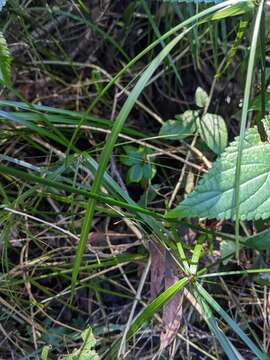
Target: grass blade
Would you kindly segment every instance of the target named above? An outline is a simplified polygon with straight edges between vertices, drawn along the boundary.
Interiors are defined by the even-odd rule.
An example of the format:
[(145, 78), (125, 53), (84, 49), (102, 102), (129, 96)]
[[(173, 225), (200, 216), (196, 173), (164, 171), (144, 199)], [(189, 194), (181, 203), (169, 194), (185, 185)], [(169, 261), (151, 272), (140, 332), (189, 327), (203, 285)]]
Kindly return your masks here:
[[(112, 131), (102, 152), (98, 169), (93, 183), (92, 192), (94, 194), (98, 192), (100, 188), (105, 170), (117, 139), (118, 135), (135, 103), (138, 98), (155, 71), (176, 45), (193, 27), (193, 25), (168, 43), (155, 59), (154, 59), (143, 73), (125, 103), (115, 121)], [(247, 5), (252, 3), (244, 1), (236, 2), (233, 1), (223, 2), (223, 6), (220, 4), (212, 7), (190, 18), (178, 26), (178, 30), (204, 17), (211, 20), (211, 14), (214, 12), (213, 18), (218, 19), (237, 13), (241, 10), (241, 4)], [(85, 217), (83, 222), (81, 234), (74, 263), (74, 271), (72, 275), (72, 287), (74, 288), (79, 272), (80, 262), (85, 250), (88, 234), (91, 227), (96, 205), (96, 200), (92, 199), (88, 203)], [(232, 7), (236, 3), (236, 9)], [(217, 10), (221, 9), (220, 15)], [(221, 11), (225, 8), (224, 12)], [(160, 42), (161, 38), (157, 41)]]
[(264, 0), (262, 0), (259, 5), (255, 22), (251, 45), (248, 65), (246, 81), (244, 96), (243, 106), (241, 120), (241, 126), (240, 131), (238, 151), (236, 164), (235, 181), (235, 208), (236, 212), (235, 216), (236, 220), (235, 226), (236, 244), (236, 252), (237, 258), (239, 257), (240, 237), (240, 218), (239, 214), (240, 206), (240, 188), (241, 166), (242, 156), (244, 144), (244, 139), (248, 116), (250, 98), (253, 78), (253, 74), (255, 63), (256, 51), (259, 38), (260, 28), (263, 12), (264, 4)]
[(266, 360), (270, 358), (260, 350), (253, 342), (244, 332), (240, 327), (222, 308), (200, 284), (196, 284), (196, 289), (198, 292), (213, 309), (224, 319), (231, 328), (242, 340), (250, 349), (259, 360)]
[[(155, 71), (170, 52), (186, 34), (191, 29), (188, 29), (173, 39), (160, 53), (151, 63), (142, 75), (140, 79), (132, 91), (121, 110), (115, 122), (110, 135), (108, 138), (106, 145), (102, 152), (97, 172), (92, 187), (92, 193), (95, 194), (99, 191), (108, 162), (119, 133), (121, 130), (126, 120), (136, 101)], [(80, 237), (80, 241), (77, 248), (72, 279), (72, 285), (74, 289), (79, 272), (80, 263), (84, 253), (95, 210), (97, 200), (91, 199), (88, 203)]]

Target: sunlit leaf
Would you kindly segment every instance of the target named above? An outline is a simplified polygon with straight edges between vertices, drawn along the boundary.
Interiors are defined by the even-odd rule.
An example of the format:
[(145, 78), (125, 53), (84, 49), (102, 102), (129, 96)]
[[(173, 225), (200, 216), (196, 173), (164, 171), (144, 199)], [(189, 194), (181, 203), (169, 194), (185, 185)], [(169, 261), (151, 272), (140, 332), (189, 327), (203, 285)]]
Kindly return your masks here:
[(196, 105), (201, 108), (203, 108), (207, 105), (209, 101), (209, 97), (206, 91), (200, 87), (198, 87), (196, 91), (195, 96)]
[(162, 126), (160, 130), (159, 135), (165, 138), (172, 140), (181, 140), (191, 135), (195, 132), (196, 128), (196, 120), (199, 116), (199, 112), (197, 111), (188, 110), (182, 114), (178, 115), (176, 115), (174, 120), (169, 120), (165, 122)]
[(227, 146), (228, 138), (227, 128), (224, 120), (221, 116), (207, 113), (207, 114), (197, 121), (198, 128), (200, 135), (202, 139), (211, 150), (217, 154), (221, 154), (226, 147)]
[[(200, 217), (224, 219), (234, 219), (236, 214), (235, 205), (235, 177), (239, 138), (237, 138), (222, 154), (220, 158), (215, 162), (209, 172), (204, 176), (195, 189), (178, 207), (168, 213), (168, 217)], [(252, 128), (247, 131), (245, 137), (241, 165), (240, 190), (240, 201), (239, 214), (241, 220), (245, 220), (264, 219), (270, 217), (270, 143), (261, 141), (257, 128)], [(263, 120), (268, 136), (270, 132), (270, 116)]]

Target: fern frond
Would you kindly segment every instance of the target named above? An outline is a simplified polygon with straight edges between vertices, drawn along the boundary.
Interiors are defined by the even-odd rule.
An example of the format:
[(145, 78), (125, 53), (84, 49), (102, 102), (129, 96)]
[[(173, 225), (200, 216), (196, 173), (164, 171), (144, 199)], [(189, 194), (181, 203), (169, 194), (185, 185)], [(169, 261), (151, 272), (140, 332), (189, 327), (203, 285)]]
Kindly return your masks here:
[(7, 43), (2, 33), (0, 31), (0, 82), (4, 84), (8, 84), (10, 81), (10, 77), (11, 73), (10, 69), (11, 59), (10, 53), (8, 48)]

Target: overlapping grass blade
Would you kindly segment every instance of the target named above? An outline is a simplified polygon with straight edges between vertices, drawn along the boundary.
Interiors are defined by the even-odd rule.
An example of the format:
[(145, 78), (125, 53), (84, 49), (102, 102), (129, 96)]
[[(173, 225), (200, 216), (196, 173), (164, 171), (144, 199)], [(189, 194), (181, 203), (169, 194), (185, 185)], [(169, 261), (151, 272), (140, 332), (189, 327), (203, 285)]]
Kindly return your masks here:
[(229, 360), (244, 360), (244, 359), (239, 353), (228, 338), (220, 328), (218, 325), (217, 320), (216, 320), (212, 311), (207, 302), (201, 296), (196, 290), (195, 293), (195, 297), (200, 305), (203, 317), (207, 324), (210, 330), (217, 339), (219, 342), (226, 355), (228, 356)]
[(198, 292), (205, 300), (209, 305), (211, 307), (225, 320), (232, 330), (236, 333), (259, 360), (265, 360), (269, 359), (269, 356), (268, 356), (259, 349), (253, 342), (244, 332), (241, 328), (227, 313), (213, 298), (200, 284), (196, 283), (195, 288)]
[(241, 125), (240, 130), (238, 151), (236, 164), (235, 179), (235, 213), (235, 222), (236, 246), (237, 258), (239, 254), (240, 230), (240, 189), (241, 165), (245, 134), (248, 117), (249, 105), (251, 93), (253, 77), (253, 73), (255, 64), (256, 53), (259, 37), (261, 22), (263, 16), (264, 4), (264, 0), (261, 0), (258, 9), (257, 13), (253, 32), (251, 45), (248, 65), (246, 81), (241, 120)]
[[(132, 91), (121, 110), (115, 122), (110, 135), (103, 150), (100, 158), (99, 165), (92, 187), (92, 193), (94, 194), (99, 191), (108, 162), (119, 133), (121, 130), (125, 122), (137, 99), (155, 71), (164, 59), (185, 35), (190, 29), (188, 29), (179, 35), (169, 43), (151, 63), (142, 75), (140, 79)], [(74, 269), (72, 281), (74, 287), (79, 271), (80, 262), (85, 250), (86, 243), (91, 226), (95, 210), (96, 204), (96, 200), (90, 200), (87, 207), (86, 213), (82, 227), (80, 241), (78, 245), (74, 265)]]
[[(93, 183), (92, 192), (96, 193), (99, 191), (105, 171), (115, 143), (120, 132), (129, 114), (138, 98), (155, 71), (164, 59), (169, 55), (171, 51), (176, 45), (192, 28), (192, 26), (169, 42), (166, 46), (154, 60), (150, 64), (144, 72), (129, 96), (116, 119), (110, 135), (107, 140), (106, 145), (102, 152), (100, 159), (99, 166)], [(192, 17), (181, 24), (172, 31), (171, 34), (180, 29), (194, 23), (197, 20), (204, 18), (211, 19), (211, 14), (214, 13), (213, 18), (218, 19), (238, 13), (242, 11), (241, 5), (248, 5), (252, 3), (244, 1), (237, 2), (233, 1), (228, 1), (210, 8)], [(72, 278), (72, 283), (74, 288), (79, 272), (79, 268), (81, 259), (84, 253), (89, 231), (91, 227), (96, 205), (96, 200), (92, 199), (88, 204), (82, 228), (79, 245), (78, 246), (74, 263), (74, 270)], [(110, 85), (118, 78), (114, 78)], [(218, 10), (221, 10), (219, 15)], [(237, 8), (233, 7), (234, 4)]]
[[(126, 338), (127, 340), (136, 334), (136, 333), (146, 321), (151, 319), (157, 311), (178, 292), (182, 289), (189, 283), (189, 279), (185, 277), (179, 280), (174, 284), (168, 288), (163, 292), (143, 310), (134, 320), (127, 334)], [(118, 340), (113, 346), (109, 353), (107, 354), (106, 359), (111, 360), (116, 358), (120, 341)]]
[(111, 198), (111, 197), (96, 193), (93, 193), (84, 189), (79, 188), (71, 186), (55, 180), (49, 177), (48, 178), (44, 177), (37, 176), (33, 174), (13, 168), (5, 166), (0, 165), (0, 171), (2, 174), (6, 174), (14, 176), (32, 183), (38, 184), (42, 184), (49, 187), (69, 192), (70, 193), (83, 195), (87, 198), (92, 198), (96, 200), (96, 202), (99, 201), (112, 205), (124, 208), (131, 210), (135, 212), (141, 212), (147, 215), (161, 219), (163, 219), (163, 215), (141, 207), (135, 204), (131, 204)]

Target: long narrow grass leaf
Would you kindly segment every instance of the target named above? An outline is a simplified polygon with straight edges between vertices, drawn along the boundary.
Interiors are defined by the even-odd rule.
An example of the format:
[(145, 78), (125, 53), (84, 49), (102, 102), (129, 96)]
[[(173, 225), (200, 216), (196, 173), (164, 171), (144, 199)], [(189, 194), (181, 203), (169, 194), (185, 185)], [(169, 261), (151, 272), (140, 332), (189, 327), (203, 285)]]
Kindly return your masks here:
[(258, 348), (253, 342), (244, 332), (240, 327), (227, 313), (213, 298), (200, 284), (196, 284), (196, 288), (197, 290), (200, 294), (215, 311), (224, 319), (231, 328), (242, 340), (254, 354), (255, 355), (256, 355), (259, 360), (266, 360), (270, 358)]
[(236, 163), (235, 180), (235, 219), (236, 223), (235, 224), (236, 246), (237, 258), (239, 254), (240, 232), (240, 191), (241, 171), (241, 167), (242, 157), (244, 145), (244, 141), (249, 109), (249, 104), (251, 92), (253, 77), (253, 73), (255, 64), (256, 52), (259, 36), (260, 31), (260, 27), (264, 6), (264, 0), (261, 0), (258, 9), (255, 22), (252, 39), (249, 58), (245, 88), (243, 104), (242, 112), (240, 133), (239, 140), (238, 151)]

